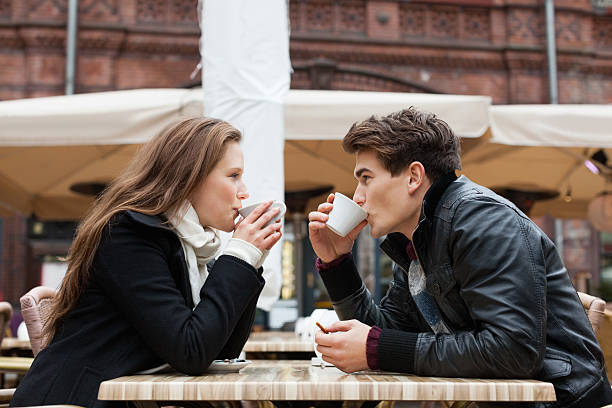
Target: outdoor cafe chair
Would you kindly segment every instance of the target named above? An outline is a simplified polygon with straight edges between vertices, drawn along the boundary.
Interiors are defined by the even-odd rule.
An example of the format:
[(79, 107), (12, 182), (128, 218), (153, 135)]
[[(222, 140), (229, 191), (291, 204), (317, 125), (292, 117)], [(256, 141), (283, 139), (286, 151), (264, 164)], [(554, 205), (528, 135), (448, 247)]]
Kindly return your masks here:
[(51, 304), (54, 297), (57, 293), (55, 289), (43, 286), (39, 286), (32, 289), (20, 298), (21, 312), (26, 326), (30, 341), (33, 355), (36, 356), (48, 341), (43, 333), (43, 329), (51, 311)]
[[(39, 286), (32, 289), (20, 298), (22, 316), (26, 325), (32, 349), (33, 355), (36, 356), (46, 342), (43, 333), (43, 327), (48, 317), (51, 307), (51, 301), (58, 291), (47, 287)], [(4, 389), (0, 390), (0, 408), (9, 404), (15, 389)]]
[(588, 319), (592, 326), (594, 334), (597, 335), (600, 328), (603, 322), (605, 314), (606, 306), (606, 302), (600, 298), (581, 292), (577, 292), (579, 296), (581, 302), (587, 314)]
[[(8, 327), (9, 327), (11, 317), (13, 313), (13, 309), (10, 303), (6, 302), (0, 302), (0, 345), (4, 338)], [(1, 378), (0, 379), (0, 383), (3, 388), (4, 386), (4, 373), (0, 373)]]
[[(0, 390), (0, 408), (8, 407), (10, 402), (10, 398), (12, 397), (12, 392), (8, 395), (9, 394), (4, 391), (13, 391), (15, 389), (10, 389), (12, 390)], [(82, 408), (77, 406), (71, 405), (44, 405), (46, 406), (42, 406), (20, 407), (22, 408)]]
[[(32, 289), (20, 298), (21, 310), (28, 333), (34, 356), (36, 356), (46, 344), (46, 338), (43, 334), (43, 329), (51, 310), (51, 302), (57, 291), (51, 288), (42, 286), (39, 286)], [(0, 389), (0, 408), (4, 407), (8, 407), (15, 389)], [(72, 407), (78, 408), (77, 406), (71, 405), (51, 405), (43, 407), (67, 408)], [(29, 408), (38, 408), (36, 407), (26, 407)], [(43, 406), (37, 407), (42, 408)]]

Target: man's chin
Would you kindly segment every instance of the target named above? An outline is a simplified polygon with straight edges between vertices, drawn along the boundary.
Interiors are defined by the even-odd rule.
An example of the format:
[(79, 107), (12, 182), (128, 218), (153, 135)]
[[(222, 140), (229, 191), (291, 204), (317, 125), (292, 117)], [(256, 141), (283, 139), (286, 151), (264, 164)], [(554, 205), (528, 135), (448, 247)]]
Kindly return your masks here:
[(371, 226), (370, 233), (371, 237), (377, 239), (384, 235), (384, 234), (379, 231), (375, 227)]

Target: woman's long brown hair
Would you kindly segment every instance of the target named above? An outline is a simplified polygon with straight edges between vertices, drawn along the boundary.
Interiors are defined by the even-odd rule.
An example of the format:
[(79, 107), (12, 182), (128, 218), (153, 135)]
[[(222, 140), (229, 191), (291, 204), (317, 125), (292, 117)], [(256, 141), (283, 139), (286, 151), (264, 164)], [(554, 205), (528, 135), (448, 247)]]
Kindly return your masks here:
[(103, 229), (118, 212), (131, 210), (150, 215), (166, 214), (170, 217), (177, 214), (183, 202), (188, 199), (193, 191), (209, 174), (222, 157), (225, 151), (226, 143), (232, 141), (239, 142), (241, 138), (240, 132), (229, 124), (221, 120), (206, 118), (192, 118), (180, 122), (170, 127), (142, 147), (128, 167), (119, 177), (114, 180), (96, 201), (79, 226), (68, 256), (68, 269), (57, 295), (54, 299), (51, 314), (44, 328), (46, 338), (51, 339), (62, 320), (72, 309), (86, 288), (90, 269), (100, 241)]

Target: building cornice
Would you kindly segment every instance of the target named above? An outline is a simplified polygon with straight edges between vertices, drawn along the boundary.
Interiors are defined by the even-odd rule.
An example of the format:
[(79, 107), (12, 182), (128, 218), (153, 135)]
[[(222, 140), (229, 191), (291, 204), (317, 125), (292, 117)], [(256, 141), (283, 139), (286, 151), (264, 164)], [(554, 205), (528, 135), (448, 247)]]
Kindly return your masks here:
[[(199, 55), (199, 34), (178, 30), (144, 30), (114, 29), (110, 30), (102, 29), (96, 26), (85, 25), (79, 28), (78, 47), (80, 51), (109, 51), (135, 53), (164, 53), (177, 55)], [(45, 24), (40, 26), (32, 24), (5, 24), (0, 24), (0, 48), (19, 49), (44, 49), (48, 51), (55, 50), (63, 52), (65, 48), (65, 40), (66, 34), (64, 26), (56, 24)]]

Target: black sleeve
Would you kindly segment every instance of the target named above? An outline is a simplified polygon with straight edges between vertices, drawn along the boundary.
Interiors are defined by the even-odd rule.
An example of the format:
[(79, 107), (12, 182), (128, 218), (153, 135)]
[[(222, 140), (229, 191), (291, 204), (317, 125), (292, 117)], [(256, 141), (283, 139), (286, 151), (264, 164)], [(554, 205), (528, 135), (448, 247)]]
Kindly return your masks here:
[(250, 335), (256, 312), (257, 297), (255, 297), (247, 307), (227, 342), (217, 357), (219, 359), (234, 358), (238, 357)]
[[(263, 287), (263, 278), (251, 265), (235, 257), (223, 255), (216, 261), (201, 291), (201, 301), (193, 311), (186, 304), (172, 277), (169, 262), (170, 231), (145, 231), (136, 227), (119, 226), (103, 239), (97, 253), (95, 263), (97, 268), (96, 275), (106, 294), (156, 354), (176, 369), (190, 375), (201, 374), (222, 351), (234, 351), (240, 342), (246, 340), (244, 333), (253, 321), (247, 310), (257, 299)], [(239, 338), (229, 340), (237, 329)]]
[(352, 257), (348, 258), (335, 267), (325, 270), (321, 270), (320, 274), (329, 294), (338, 317), (342, 320), (356, 319), (370, 326), (375, 325), (385, 329), (389, 328), (406, 331), (418, 331), (420, 326), (419, 313), (409, 292), (406, 282), (402, 277), (403, 273), (398, 267), (394, 265), (394, 279), (386, 295), (381, 301), (380, 305), (376, 304), (370, 293), (361, 280)]

